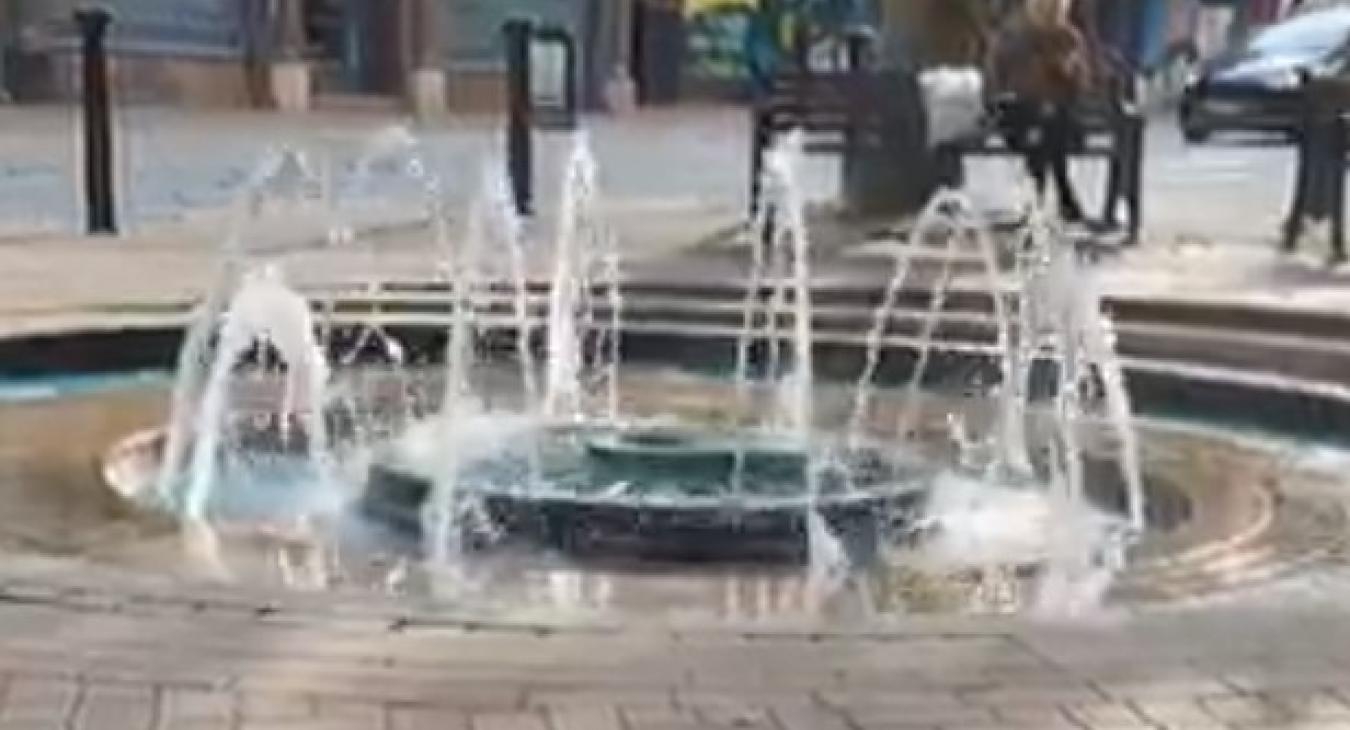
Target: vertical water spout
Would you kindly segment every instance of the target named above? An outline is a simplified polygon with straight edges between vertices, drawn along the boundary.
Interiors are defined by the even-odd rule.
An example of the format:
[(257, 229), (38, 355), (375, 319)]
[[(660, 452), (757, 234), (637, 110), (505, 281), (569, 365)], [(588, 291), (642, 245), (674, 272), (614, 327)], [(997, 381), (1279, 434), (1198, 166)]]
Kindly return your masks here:
[[(782, 213), (786, 230), (790, 238), (793, 272), (795, 305), (793, 343), (794, 406), (792, 412), (794, 424), (804, 448), (810, 448), (810, 436), (814, 428), (814, 353), (811, 258), (810, 240), (805, 217), (805, 204), (800, 187), (800, 171), (804, 140), (799, 131), (788, 136), (780, 163), (783, 167), (784, 205)], [(813, 474), (809, 479), (814, 496), (815, 479)]]
[(800, 180), (804, 140), (801, 130), (795, 130), (781, 137), (769, 152), (766, 162), (766, 210), (772, 210), (772, 215), (764, 220), (768, 266), (773, 271), (775, 283), (765, 327), (770, 349), (769, 377), (778, 377), (782, 361), (779, 321), (791, 298), (793, 327), (788, 342), (791, 371), (783, 384), (785, 427), (806, 445), (813, 427), (813, 399), (814, 391), (811, 250), (810, 238)]
[(529, 283), (530, 276), (526, 259), (526, 244), (523, 224), (512, 200), (509, 181), (501, 164), (491, 163), (484, 169), (482, 201), (476, 209), (471, 224), (476, 220), (480, 236), (499, 239), (507, 250), (509, 260), (508, 264), (513, 294), (513, 309), (516, 332), (516, 345), (524, 397), (523, 411), (532, 415), (539, 408), (538, 377), (533, 344), (534, 327)]
[(1080, 333), (1082, 355), (1095, 367), (1101, 386), (1105, 417), (1117, 440), (1117, 455), (1120, 471), (1125, 484), (1129, 524), (1136, 536), (1145, 530), (1147, 501), (1143, 482), (1139, 443), (1135, 428), (1132, 409), (1121, 365), (1116, 350), (1116, 338), (1114, 325), (1110, 317), (1101, 311), (1102, 300), (1095, 272), (1079, 271), (1079, 285), (1082, 329)]
[(1029, 475), (1032, 469), (1025, 432), (1025, 393), (1020, 346), (1015, 337), (1013, 315), (1009, 312), (1007, 295), (1001, 270), (999, 250), (987, 224), (982, 220), (967, 200), (965, 211), (985, 272), (987, 287), (996, 328), (996, 351), (999, 355), (1000, 370), (998, 428), (996, 436), (999, 445), (995, 467), (1006, 474)]
[(602, 256), (600, 280), (606, 294), (606, 302), (609, 312), (604, 351), (599, 354), (604, 363), (604, 379), (606, 386), (606, 399), (605, 418), (608, 423), (617, 424), (620, 418), (620, 368), (622, 360), (622, 335), (624, 302), (623, 298), (621, 257), (616, 244), (612, 242)]
[[(756, 333), (764, 304), (762, 293), (766, 271), (766, 249), (772, 246), (770, 227), (772, 202), (767, 201), (758, 208), (746, 234), (750, 254), (741, 313), (742, 319), (737, 338), (737, 352), (733, 378), (738, 408), (749, 409), (751, 375), (750, 374), (752, 350), (756, 341)], [(761, 189), (769, 190), (771, 186), (769, 178), (772, 173), (766, 166)]]
[(470, 379), (475, 363), (478, 296), (481, 283), (479, 258), (484, 241), (479, 233), (471, 230), (457, 246), (445, 248), (451, 311), (451, 319), (447, 335), (442, 402), (439, 424), (443, 455), (439, 473), (435, 477), (432, 495), (424, 507), (423, 518), (426, 552), (435, 566), (457, 566), (461, 546), (460, 519), (461, 512), (459, 478), (463, 456), (460, 452), (465, 421), (471, 410), (472, 391)]
[(548, 314), (546, 378), (542, 413), (547, 418), (561, 420), (579, 420), (582, 415), (582, 333), (579, 319), (583, 316), (583, 293), (589, 287), (583, 245), (596, 183), (596, 166), (586, 135), (578, 131), (573, 140), (573, 148), (565, 169)]

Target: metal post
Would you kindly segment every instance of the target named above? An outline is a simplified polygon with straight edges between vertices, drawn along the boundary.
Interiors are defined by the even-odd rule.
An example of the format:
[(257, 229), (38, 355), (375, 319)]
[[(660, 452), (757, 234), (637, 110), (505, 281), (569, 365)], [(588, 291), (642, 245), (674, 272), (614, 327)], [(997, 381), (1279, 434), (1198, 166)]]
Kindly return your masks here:
[(565, 57), (564, 111), (561, 123), (566, 128), (573, 128), (577, 126), (579, 108), (579, 75), (581, 71), (576, 41), (569, 32), (559, 31), (558, 40), (563, 46)]
[(1289, 210), (1283, 226), (1282, 247), (1285, 252), (1294, 251), (1301, 236), (1311, 207), (1311, 197), (1314, 166), (1319, 152), (1317, 148), (1317, 106), (1314, 84), (1310, 73), (1300, 74), (1301, 112), (1301, 126), (1298, 140), (1293, 194)]
[(518, 213), (527, 216), (532, 214), (532, 143), (533, 109), (530, 55), (533, 26), (528, 19), (512, 19), (505, 24), (503, 30), (506, 42), (508, 123), (507, 140), (508, 170)]
[(115, 235), (117, 231), (115, 216), (115, 193), (113, 185), (113, 146), (111, 122), (110, 83), (107, 64), (106, 33), (112, 19), (111, 12), (99, 6), (75, 10), (74, 19), (82, 37), (82, 66), (85, 180), (87, 212), (87, 230), (90, 235)]

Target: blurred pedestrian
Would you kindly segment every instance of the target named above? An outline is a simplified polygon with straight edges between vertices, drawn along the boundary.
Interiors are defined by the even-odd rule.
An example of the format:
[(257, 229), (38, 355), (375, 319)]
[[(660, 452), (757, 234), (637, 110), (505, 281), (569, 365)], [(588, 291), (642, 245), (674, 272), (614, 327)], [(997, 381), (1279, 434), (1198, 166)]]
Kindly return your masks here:
[(982, 66), (988, 56), (990, 45), (991, 18), (987, 3), (982, 0), (928, 0), (923, 10), (921, 26), (924, 30), (922, 41), (923, 65), (928, 66)]
[(1071, 0), (1027, 0), (997, 40), (988, 75), (1001, 129), (1010, 146), (1023, 154), (1038, 194), (1044, 193), (1048, 180), (1053, 180), (1061, 216), (1068, 221), (1082, 221), (1083, 212), (1069, 175), (1069, 158), (1074, 149), (1081, 144), (1082, 128), (1075, 114), (1075, 107), (1090, 86), (1091, 68), (1085, 41), (1070, 19)]

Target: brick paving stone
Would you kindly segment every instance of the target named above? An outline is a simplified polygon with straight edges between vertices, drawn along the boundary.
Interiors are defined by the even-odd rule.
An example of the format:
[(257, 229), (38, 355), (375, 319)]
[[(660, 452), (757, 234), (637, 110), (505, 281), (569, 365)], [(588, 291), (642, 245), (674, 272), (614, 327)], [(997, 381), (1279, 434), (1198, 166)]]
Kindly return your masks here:
[(0, 711), (0, 724), (17, 724), (33, 722), (64, 722), (71, 714), (80, 698), (80, 689), (75, 682), (16, 678), (7, 683), (4, 707)]
[(640, 690), (580, 688), (573, 690), (529, 690), (525, 700), (526, 709), (542, 708), (593, 707), (599, 705), (637, 707), (674, 707), (673, 693), (668, 689), (644, 689)]
[(775, 727), (771, 716), (766, 708), (751, 704), (729, 701), (722, 703), (704, 702), (691, 706), (692, 712), (704, 726), (710, 730), (770, 730)]
[(845, 689), (820, 692), (816, 695), (822, 703), (832, 707), (857, 707), (902, 708), (915, 707), (938, 708), (962, 708), (970, 704), (957, 693), (944, 690), (886, 690), (874, 688), (847, 688)]
[(1339, 720), (1326, 720), (1307, 719), (1303, 720), (1293, 720), (1249, 723), (1234, 723), (1225, 725), (1223, 730), (1350, 730), (1350, 723)]
[(1204, 708), (1213, 718), (1230, 725), (1238, 725), (1247, 724), (1252, 725), (1286, 723), (1297, 719), (1291, 711), (1280, 703), (1259, 696), (1243, 695), (1225, 695), (1221, 696), (1202, 697), (1199, 701)]
[(997, 718), (990, 709), (973, 705), (963, 706), (939, 706), (925, 707), (921, 705), (897, 706), (872, 706), (851, 706), (841, 708), (849, 719), (858, 724), (869, 729), (891, 727), (922, 726), (920, 727), (965, 724), (977, 724), (991, 722)]
[(384, 714), (384, 708), (379, 704), (367, 701), (362, 702), (333, 700), (328, 698), (320, 698), (314, 705), (314, 712), (316, 719), (336, 724), (349, 725), (356, 727), (377, 727), (382, 721)]
[[(1071, 728), (1081, 728), (1080, 724), (1073, 722), (1062, 707), (1051, 705), (1036, 705), (1026, 706), (1012, 705), (991, 708), (994, 717), (993, 726), (998, 727), (1055, 730)], [(968, 723), (967, 727), (979, 727)]]
[(309, 719), (315, 715), (317, 702), (314, 698), (298, 695), (263, 693), (245, 693), (239, 699), (238, 710), (242, 718), (247, 721), (276, 721)]
[(1301, 692), (1279, 691), (1261, 693), (1261, 696), (1286, 708), (1296, 717), (1301, 719), (1334, 720), (1344, 721), (1350, 724), (1350, 706), (1342, 697), (1331, 691), (1319, 691)]
[(795, 703), (803, 705), (815, 704), (821, 695), (810, 691), (778, 688), (766, 689), (752, 689), (740, 688), (719, 690), (695, 688), (676, 688), (673, 694), (675, 705), (685, 707), (693, 707), (705, 704), (718, 705), (734, 704), (764, 707), (775, 705), (787, 706)]
[(75, 727), (93, 730), (151, 730), (157, 714), (156, 705), (158, 698), (151, 687), (139, 687), (96, 685), (86, 688), (75, 721)]
[(1108, 674), (1092, 674), (1086, 678), (1088, 683), (1099, 691), (1107, 698), (1120, 701), (1134, 699), (1171, 699), (1223, 694), (1232, 691), (1233, 686), (1219, 677), (1192, 670), (1148, 667), (1144, 668), (1133, 668)]
[(855, 730), (854, 726), (847, 721), (841, 712), (815, 704), (791, 702), (786, 704), (776, 705), (769, 710), (781, 730)]
[[(944, 730), (948, 727), (961, 727), (964, 723), (941, 724), (918, 720), (895, 718), (877, 718), (864, 721), (853, 719), (852, 726), (861, 730)], [(979, 727), (980, 723), (975, 726)]]
[(679, 708), (623, 708), (620, 712), (623, 724), (628, 730), (705, 730), (699, 720), (692, 712)]
[(1111, 702), (1067, 705), (1064, 709), (1068, 715), (1083, 726), (1097, 730), (1128, 730), (1153, 728), (1154, 724), (1142, 715), (1133, 707), (1126, 704)]
[(1244, 692), (1257, 693), (1267, 691), (1284, 691), (1313, 690), (1350, 685), (1350, 672), (1343, 670), (1335, 670), (1312, 668), (1298, 668), (1300, 669), (1240, 670), (1229, 670), (1222, 673), (1222, 679), (1229, 686)]
[(232, 729), (237, 728), (241, 730), (383, 730), (384, 724), (368, 724), (345, 720), (314, 718), (316, 719), (294, 720), (246, 721), (227, 726)]
[(1020, 687), (1000, 686), (984, 689), (962, 692), (961, 696), (974, 703), (997, 706), (1010, 705), (1032, 706), (1045, 705), (1085, 704), (1102, 701), (1106, 699), (1100, 691), (1087, 686), (1070, 685), (1068, 686), (1026, 686)]
[(574, 707), (551, 710), (547, 713), (549, 730), (622, 730), (617, 709), (604, 706), (593, 706), (589, 708)]
[(513, 713), (492, 713), (472, 715), (470, 725), (473, 730), (548, 730), (544, 717), (541, 713), (533, 712), (515, 712)]
[(184, 729), (227, 727), (238, 719), (238, 704), (235, 697), (229, 693), (179, 689), (168, 689), (162, 692), (160, 699), (160, 716), (162, 724), (175, 730)]
[(1164, 730), (1227, 730), (1228, 726), (1204, 710), (1198, 702), (1192, 700), (1176, 698), (1178, 699), (1141, 699), (1130, 703), (1142, 716)]
[(410, 703), (438, 703), (458, 706), (465, 710), (487, 713), (517, 711), (523, 706), (524, 690), (518, 685), (493, 682), (422, 678), (416, 679), (358, 672), (325, 670), (312, 672), (312, 668), (298, 668), (293, 672), (279, 672), (276, 667), (269, 667), (266, 674), (253, 674), (242, 677), (238, 685), (244, 692), (273, 691), (321, 694), (325, 696), (346, 696), (355, 699)]
[(389, 709), (389, 720), (387, 730), (470, 730), (469, 717), (451, 709), (420, 706), (394, 706)]

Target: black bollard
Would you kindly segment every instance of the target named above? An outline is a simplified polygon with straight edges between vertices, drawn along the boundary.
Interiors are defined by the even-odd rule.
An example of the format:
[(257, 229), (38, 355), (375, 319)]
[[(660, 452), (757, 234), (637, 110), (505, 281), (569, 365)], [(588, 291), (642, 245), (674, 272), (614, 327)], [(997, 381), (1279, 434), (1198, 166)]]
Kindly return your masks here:
[(82, 65), (85, 181), (87, 212), (87, 230), (90, 235), (113, 235), (117, 234), (113, 180), (113, 149), (110, 95), (106, 43), (106, 34), (112, 19), (111, 13), (102, 7), (89, 7), (75, 10), (74, 19), (82, 38)]
[(534, 25), (528, 19), (512, 19), (503, 26), (506, 44), (508, 121), (507, 140), (508, 169), (517, 211), (522, 216), (532, 215), (532, 141), (533, 111), (530, 52)]

